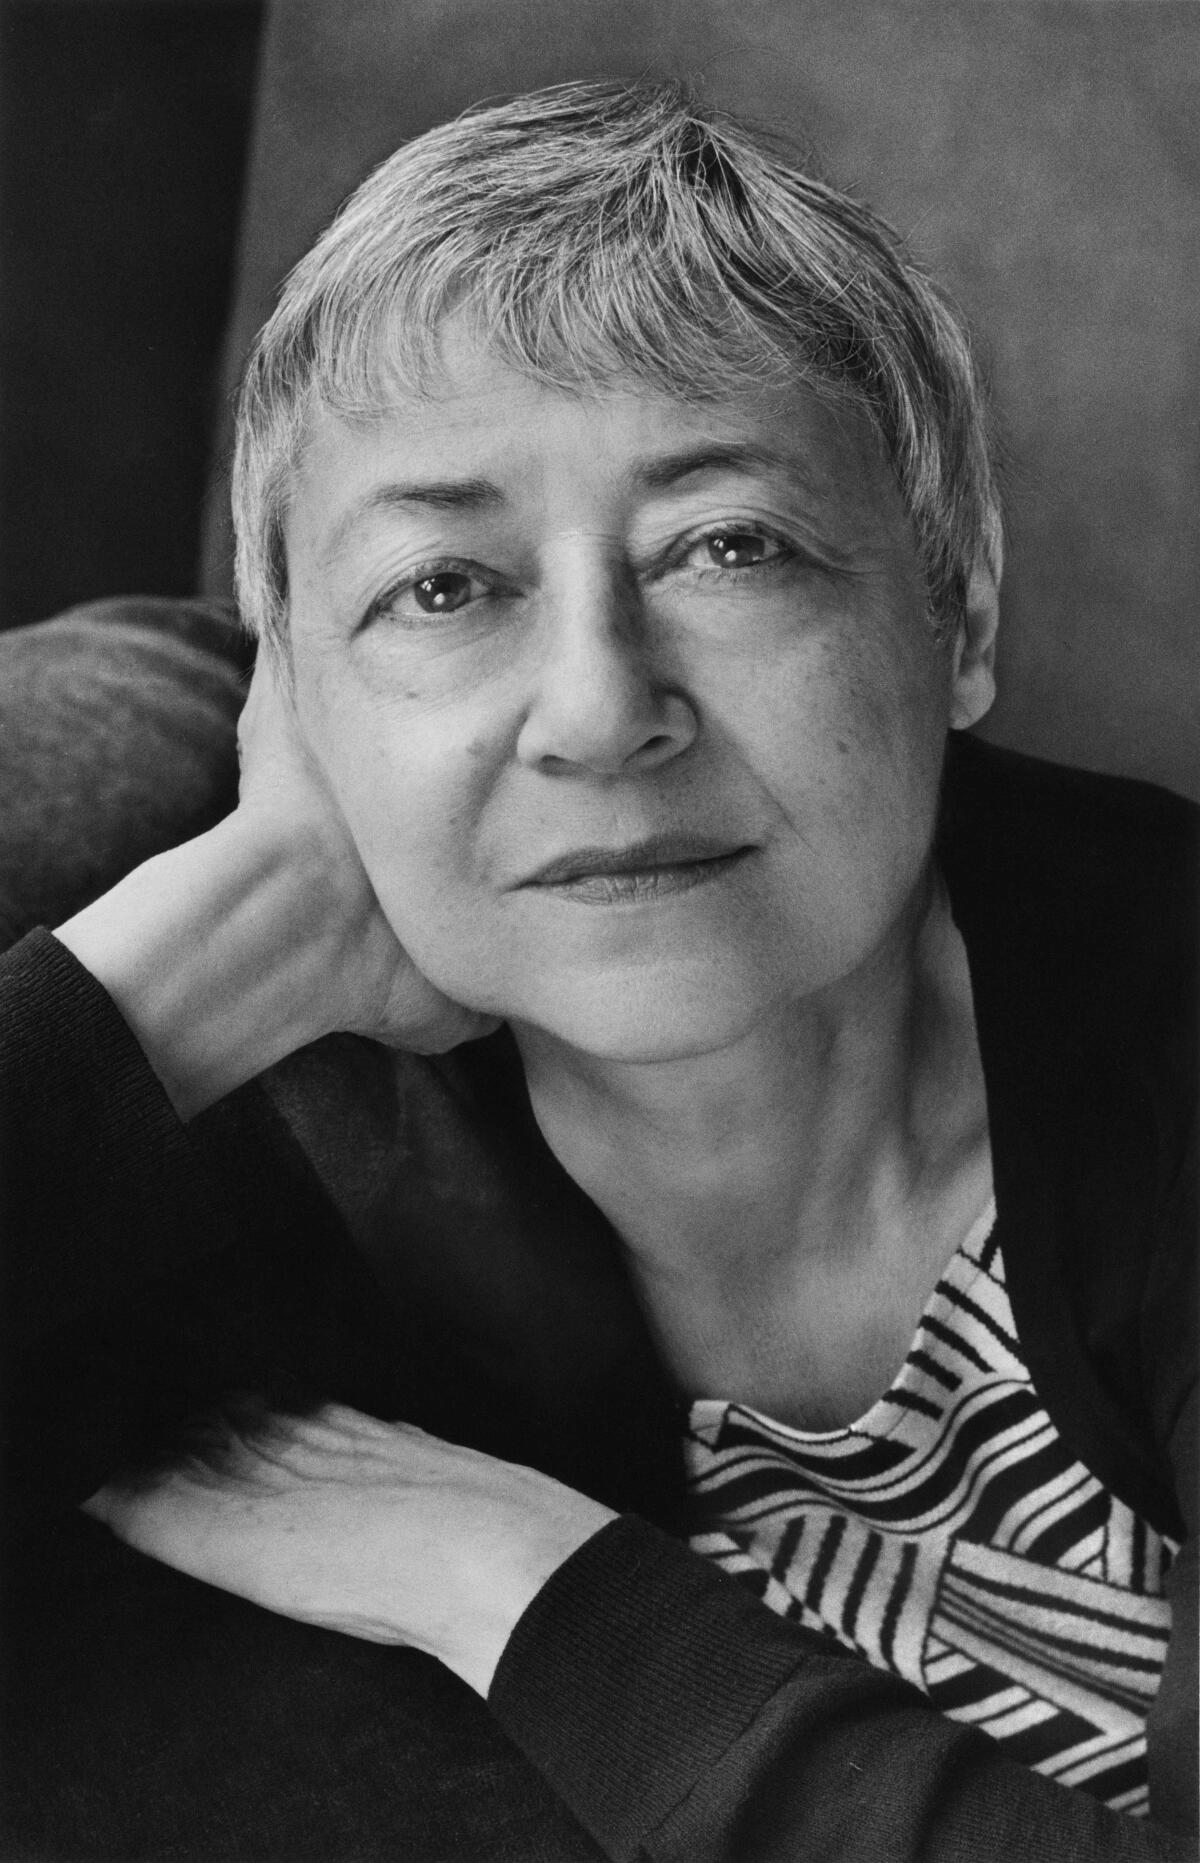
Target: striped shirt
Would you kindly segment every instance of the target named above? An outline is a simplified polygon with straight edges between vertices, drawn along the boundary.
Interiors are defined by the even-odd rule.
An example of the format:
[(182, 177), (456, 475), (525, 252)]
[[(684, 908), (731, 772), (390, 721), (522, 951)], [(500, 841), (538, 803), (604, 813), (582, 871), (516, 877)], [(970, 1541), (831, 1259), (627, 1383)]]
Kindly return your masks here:
[(948, 1717), (979, 1726), (1025, 1764), (1129, 1813), (1147, 1813), (1145, 1717), (1160, 1680), (1171, 1620), (1163, 1584), (1175, 1547), (1103, 1486), (1066, 1448), (1038, 1397), (1020, 1353), (1006, 1290), (993, 1204), (954, 1256), (929, 1300), (905, 1363), (888, 1391), (857, 1423), (820, 1434), (791, 1428), (740, 1405), (704, 1399), (691, 1406), (685, 1449), (692, 1513), (691, 1546), (755, 1589), (767, 1605), (914, 1684)]

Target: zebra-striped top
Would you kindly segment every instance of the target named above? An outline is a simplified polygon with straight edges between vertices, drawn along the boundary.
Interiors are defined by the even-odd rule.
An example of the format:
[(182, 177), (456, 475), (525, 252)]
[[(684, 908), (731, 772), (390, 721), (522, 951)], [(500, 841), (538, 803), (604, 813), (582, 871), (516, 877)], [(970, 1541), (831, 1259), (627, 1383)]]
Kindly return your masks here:
[(886, 1395), (852, 1426), (819, 1434), (791, 1428), (736, 1404), (704, 1399), (691, 1407), (686, 1445), (693, 1528), (690, 1544), (756, 1590), (771, 1608), (836, 1640), (920, 1688), (943, 1714), (981, 1727), (1023, 1763), (1130, 1813), (1147, 1812), (1145, 1716), (1160, 1679), (1171, 1619), (1162, 1586), (1174, 1548), (1105, 1488), (1067, 1450), (1034, 1390), (1020, 1352), (1008, 1300), (993, 1206), (969, 1233), (932, 1294), (904, 1365)]

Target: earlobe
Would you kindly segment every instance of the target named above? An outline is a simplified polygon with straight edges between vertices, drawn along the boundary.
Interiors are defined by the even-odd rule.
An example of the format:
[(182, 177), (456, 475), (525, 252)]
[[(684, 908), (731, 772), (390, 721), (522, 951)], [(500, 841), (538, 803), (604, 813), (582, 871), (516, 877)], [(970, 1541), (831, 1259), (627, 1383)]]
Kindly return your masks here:
[(999, 576), (990, 564), (980, 561), (976, 566), (969, 581), (964, 614), (955, 643), (951, 674), (950, 723), (952, 729), (965, 729), (979, 721), (989, 710), (995, 698), (995, 653), (999, 614)]

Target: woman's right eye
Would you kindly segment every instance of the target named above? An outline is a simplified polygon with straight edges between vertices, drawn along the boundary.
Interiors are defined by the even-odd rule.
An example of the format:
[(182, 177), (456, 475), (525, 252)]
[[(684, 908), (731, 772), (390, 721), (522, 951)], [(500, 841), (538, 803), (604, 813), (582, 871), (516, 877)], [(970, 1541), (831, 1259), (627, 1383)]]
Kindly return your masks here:
[(390, 620), (400, 624), (421, 625), (427, 618), (433, 620), (458, 613), (492, 592), (489, 582), (468, 568), (449, 565), (445, 567), (434, 567), (390, 589), (373, 602), (364, 620), (364, 626), (375, 620)]

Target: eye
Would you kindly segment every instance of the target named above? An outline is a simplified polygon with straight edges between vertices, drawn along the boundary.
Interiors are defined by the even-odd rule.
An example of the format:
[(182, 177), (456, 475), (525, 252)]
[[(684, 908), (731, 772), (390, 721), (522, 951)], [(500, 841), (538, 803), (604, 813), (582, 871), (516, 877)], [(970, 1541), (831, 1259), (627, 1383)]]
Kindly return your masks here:
[(430, 564), (384, 594), (371, 604), (364, 618), (364, 627), (379, 619), (404, 626), (416, 627), (427, 620), (451, 616), (486, 599), (494, 590), (491, 580), (471, 566), (452, 563)]
[(735, 527), (731, 525), (710, 531), (692, 547), (691, 555), (702, 555), (701, 566), (712, 566), (727, 570), (747, 569), (772, 561), (783, 554), (783, 547), (772, 537), (752, 527)]
[(472, 597), (472, 577), (465, 572), (453, 570), (445, 570), (427, 576), (412, 584), (408, 592), (413, 603), (423, 613), (437, 615), (453, 612), (465, 606)]

